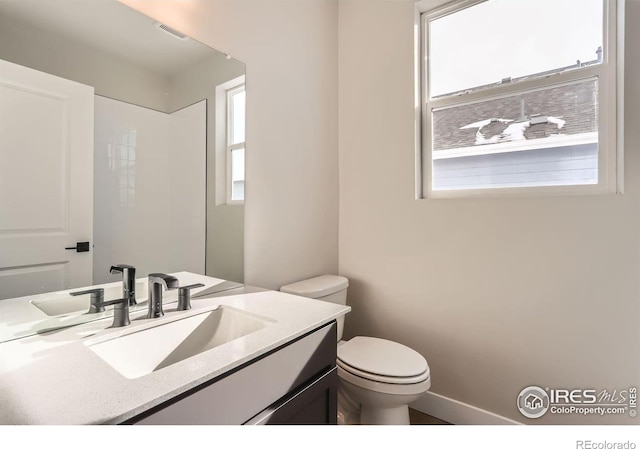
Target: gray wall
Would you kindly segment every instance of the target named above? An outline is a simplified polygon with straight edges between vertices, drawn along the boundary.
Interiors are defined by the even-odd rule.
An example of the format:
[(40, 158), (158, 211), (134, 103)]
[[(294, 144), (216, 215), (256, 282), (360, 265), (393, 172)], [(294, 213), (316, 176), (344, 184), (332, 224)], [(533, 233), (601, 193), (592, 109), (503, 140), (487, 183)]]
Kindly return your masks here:
[[(640, 127), (634, 125), (640, 112), (640, 31), (640, 1), (627, 1), (625, 194), (541, 197), (414, 200), (413, 1), (340, 1), (339, 51), (340, 181), (340, 273), (350, 278), (349, 302), (353, 309), (346, 322), (347, 337), (362, 334), (389, 338), (411, 346), (426, 356), (432, 371), (432, 392), (516, 420), (525, 421), (516, 408), (517, 395), (525, 386), (536, 385), (564, 388), (624, 389), (640, 383), (638, 355), (640, 303), (640, 151)], [(608, 418), (548, 415), (528, 423), (632, 423), (628, 415)]]

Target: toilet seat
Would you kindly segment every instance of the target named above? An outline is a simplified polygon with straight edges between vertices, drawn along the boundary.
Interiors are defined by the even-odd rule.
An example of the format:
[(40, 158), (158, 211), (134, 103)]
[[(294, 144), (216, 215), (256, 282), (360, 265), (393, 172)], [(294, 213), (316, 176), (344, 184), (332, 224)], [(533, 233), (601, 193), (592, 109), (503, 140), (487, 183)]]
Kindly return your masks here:
[(392, 383), (376, 381), (361, 377), (352, 373), (338, 365), (337, 370), (338, 376), (341, 382), (347, 382), (368, 391), (387, 394), (396, 396), (421, 394), (427, 391), (431, 385), (431, 381), (429, 375), (421, 382), (408, 384)]
[(421, 383), (430, 378), (430, 372), (427, 362), (422, 355), (404, 345), (391, 341), (379, 338), (358, 336), (338, 346), (337, 359), (337, 364), (342, 370), (360, 378), (371, 381), (397, 385), (405, 385)]

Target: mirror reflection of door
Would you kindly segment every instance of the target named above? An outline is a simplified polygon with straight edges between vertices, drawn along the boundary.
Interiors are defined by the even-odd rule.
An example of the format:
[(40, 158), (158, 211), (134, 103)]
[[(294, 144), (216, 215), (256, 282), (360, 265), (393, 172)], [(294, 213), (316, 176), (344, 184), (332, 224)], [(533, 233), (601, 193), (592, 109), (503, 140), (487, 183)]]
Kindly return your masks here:
[(77, 241), (93, 242), (93, 133), (94, 93), (92, 87), (0, 60), (0, 299), (88, 285), (92, 283), (93, 251), (79, 251)]
[[(113, 264), (124, 263), (136, 266), (138, 279), (151, 272), (191, 271), (243, 283), (244, 201), (218, 203), (216, 199), (228, 176), (225, 172), (227, 161), (218, 159), (216, 144), (219, 131), (216, 126), (216, 86), (244, 76), (244, 65), (171, 29), (124, 5), (114, 1), (34, 0), (27, 2), (0, 0), (0, 59), (95, 88), (91, 126), (94, 172), (86, 162), (73, 163), (93, 175), (93, 186), (71, 190), (93, 198), (93, 226), (89, 235), (68, 237), (64, 245), (70, 247), (81, 241), (91, 241), (90, 253), (65, 252), (65, 257), (82, 260), (89, 280), (58, 272), (55, 282), (34, 281), (28, 276), (23, 289), (9, 288), (0, 283), (0, 299), (120, 280), (107, 269)], [(6, 272), (21, 275), (25, 269), (51, 274), (42, 264), (23, 259), (24, 250), (8, 248), (0, 250), (0, 282)], [(4, 170), (13, 174), (26, 171), (17, 160), (4, 165)], [(19, 218), (3, 205), (0, 226)], [(31, 202), (33, 210), (45, 212), (46, 194), (35, 194), (41, 203)], [(244, 183), (244, 174), (235, 169), (232, 173), (236, 187)], [(27, 198), (27, 191), (9, 190), (8, 198)], [(69, 265), (56, 255), (56, 269)], [(45, 250), (48, 245), (36, 245), (30, 251)], [(216, 179), (221, 167), (226, 179)]]

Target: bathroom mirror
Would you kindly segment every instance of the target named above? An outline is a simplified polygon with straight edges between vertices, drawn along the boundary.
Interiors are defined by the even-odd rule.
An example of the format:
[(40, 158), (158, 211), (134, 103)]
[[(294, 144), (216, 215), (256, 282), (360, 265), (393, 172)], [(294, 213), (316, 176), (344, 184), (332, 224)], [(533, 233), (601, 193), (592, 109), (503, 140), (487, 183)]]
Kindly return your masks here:
[[(125, 264), (136, 266), (138, 279), (152, 272), (189, 271), (243, 283), (244, 199), (244, 64), (114, 0), (32, 0), (28, 1), (0, 0), (0, 60), (14, 65), (0, 66), (0, 88), (3, 92), (5, 126), (0, 143), (0, 163), (6, 168), (0, 174), (0, 245), (0, 299), (10, 298), (120, 280), (119, 276), (109, 274), (110, 265)], [(68, 174), (82, 166), (66, 150), (66, 141), (76, 138), (65, 126), (59, 132), (44, 119), (49, 103), (54, 110), (61, 97), (33, 88), (21, 88), (22, 81), (7, 81), (14, 69), (20, 78), (22, 67), (93, 88), (93, 169), (91, 185), (83, 193), (94, 213), (90, 232), (70, 233), (70, 198), (80, 194)], [(26, 92), (43, 103), (37, 114), (29, 113), (34, 125), (26, 131), (6, 124), (19, 108), (7, 106), (8, 99), (19, 102)], [(58, 159), (47, 160), (51, 154), (28, 158), (13, 148), (38, 139), (62, 155), (62, 170)], [(56, 245), (56, 252), (37, 259), (27, 257)], [(62, 114), (71, 124), (74, 107), (62, 105)], [(84, 278), (67, 271), (71, 265), (79, 266)], [(30, 236), (38, 236), (26, 250), (20, 244)]]

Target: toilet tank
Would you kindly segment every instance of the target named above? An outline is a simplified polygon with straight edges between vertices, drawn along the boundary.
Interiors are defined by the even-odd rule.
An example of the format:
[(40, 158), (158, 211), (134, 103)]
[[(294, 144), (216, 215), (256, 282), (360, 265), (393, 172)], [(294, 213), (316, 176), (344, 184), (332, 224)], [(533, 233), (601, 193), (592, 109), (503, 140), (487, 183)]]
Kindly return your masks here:
[[(281, 287), (280, 291), (287, 293), (320, 300), (342, 305), (346, 305), (346, 300), (348, 283), (348, 279), (342, 276), (330, 275), (324, 275), (289, 284)], [(342, 338), (344, 323), (344, 315), (337, 319), (337, 337), (338, 341)]]

